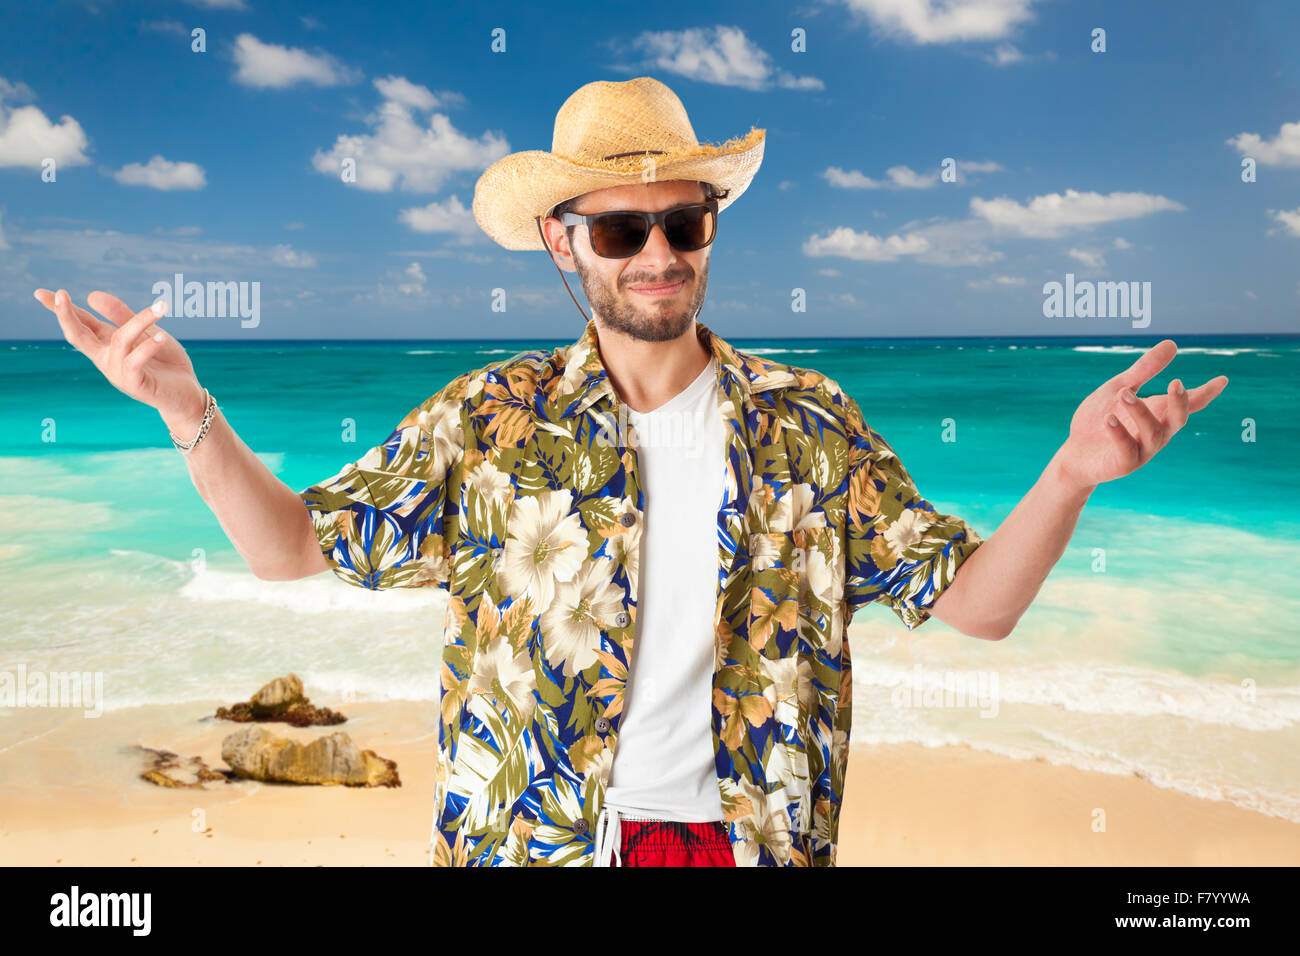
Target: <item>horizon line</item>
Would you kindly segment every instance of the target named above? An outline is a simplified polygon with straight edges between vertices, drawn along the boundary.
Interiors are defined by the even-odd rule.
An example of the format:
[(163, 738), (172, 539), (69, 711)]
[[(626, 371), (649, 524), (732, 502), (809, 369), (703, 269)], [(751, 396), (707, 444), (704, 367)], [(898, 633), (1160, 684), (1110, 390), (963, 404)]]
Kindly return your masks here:
[[(852, 336), (834, 335), (812, 336), (726, 336), (726, 341), (779, 341), (798, 342), (821, 341), (854, 341), (998, 340), (1005, 339), (1076, 341), (1090, 339), (1105, 339), (1125, 341), (1149, 339), (1153, 342), (1180, 337), (1238, 339), (1249, 338), (1300, 338), (1300, 332), (1246, 332), (1242, 333), (1166, 332), (1165, 333), (1068, 335), (1031, 335), (1027, 334), (880, 336)], [(231, 343), (260, 344), (276, 342), (300, 343), (359, 342), (392, 343), (464, 343), (536, 341), (557, 336), (517, 336), (496, 338), (386, 338), (378, 337), (356, 338), (339, 337), (319, 338), (310, 337), (280, 338), (231, 337), (227, 338), (189, 338), (181, 340), (182, 344), (213, 343)], [(63, 337), (45, 338), (0, 338), (0, 344), (71, 344)]]

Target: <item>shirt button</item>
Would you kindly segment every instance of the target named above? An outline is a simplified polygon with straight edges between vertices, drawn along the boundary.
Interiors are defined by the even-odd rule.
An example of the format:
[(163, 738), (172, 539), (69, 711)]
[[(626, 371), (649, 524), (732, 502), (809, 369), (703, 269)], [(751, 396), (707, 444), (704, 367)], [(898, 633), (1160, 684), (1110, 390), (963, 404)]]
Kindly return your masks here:
[(625, 612), (619, 612), (615, 619), (616, 626), (620, 628), (626, 627), (630, 621), (630, 616)]
[(491, 549), (491, 554), (493, 559), (496, 560), (500, 558), (503, 553), (503, 548), (499, 547)]
[(604, 734), (610, 729), (610, 723), (608, 719), (604, 717), (599, 717), (595, 722), (595, 729), (600, 734)]
[(580, 818), (574, 822), (574, 829), (577, 834), (585, 834), (588, 829), (588, 823), (584, 818)]
[(630, 527), (635, 523), (636, 519), (632, 513), (624, 512), (619, 518), (620, 524), (625, 527)]

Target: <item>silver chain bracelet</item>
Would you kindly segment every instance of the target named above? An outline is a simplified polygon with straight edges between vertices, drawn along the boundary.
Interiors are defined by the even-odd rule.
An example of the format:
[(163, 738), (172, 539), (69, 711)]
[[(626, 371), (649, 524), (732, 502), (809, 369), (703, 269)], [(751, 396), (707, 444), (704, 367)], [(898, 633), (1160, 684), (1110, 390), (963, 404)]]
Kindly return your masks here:
[(215, 414), (216, 402), (205, 387), (206, 408), (204, 416), (194, 439), (188, 442), (179, 442), (169, 431), (169, 435), (177, 449), (186, 453), (201, 441), (208, 431)]

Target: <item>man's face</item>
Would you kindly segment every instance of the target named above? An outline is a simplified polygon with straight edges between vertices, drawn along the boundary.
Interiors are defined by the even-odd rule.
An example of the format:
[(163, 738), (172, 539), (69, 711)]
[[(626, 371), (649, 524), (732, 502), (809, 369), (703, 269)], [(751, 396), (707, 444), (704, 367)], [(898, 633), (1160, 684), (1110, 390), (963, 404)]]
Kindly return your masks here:
[[(592, 252), (586, 225), (574, 227), (572, 247), (567, 242), (563, 230), (555, 220), (548, 220), (551, 241), (564, 268), (573, 262), (593, 311), (598, 314), (603, 326), (645, 341), (664, 341), (680, 337), (690, 330), (706, 294), (711, 245), (693, 252), (678, 251), (669, 244), (660, 225), (654, 225), (642, 251), (627, 259), (605, 259)], [(623, 209), (655, 212), (685, 203), (702, 201), (705, 187), (697, 181), (673, 180), (606, 188), (584, 194), (574, 211), (583, 214)], [(637, 289), (680, 282), (679, 288), (669, 294), (655, 294)]]

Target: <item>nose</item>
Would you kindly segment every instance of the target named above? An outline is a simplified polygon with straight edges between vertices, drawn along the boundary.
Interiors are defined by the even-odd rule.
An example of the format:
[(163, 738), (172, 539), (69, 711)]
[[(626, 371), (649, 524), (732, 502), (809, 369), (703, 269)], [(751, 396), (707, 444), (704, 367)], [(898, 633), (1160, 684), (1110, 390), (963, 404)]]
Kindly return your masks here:
[(677, 260), (678, 254), (669, 243), (660, 223), (654, 223), (641, 251), (634, 259), (647, 270), (660, 274)]

